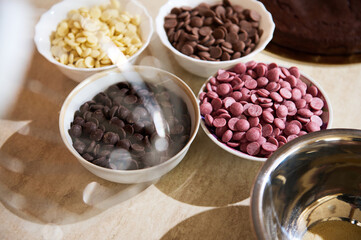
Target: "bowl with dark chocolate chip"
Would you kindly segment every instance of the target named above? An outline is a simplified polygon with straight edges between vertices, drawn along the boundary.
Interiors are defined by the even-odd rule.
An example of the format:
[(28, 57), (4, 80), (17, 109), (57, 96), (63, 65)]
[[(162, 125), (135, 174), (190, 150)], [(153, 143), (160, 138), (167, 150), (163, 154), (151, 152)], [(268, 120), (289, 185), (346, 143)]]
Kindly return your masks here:
[(188, 71), (196, 75), (203, 77), (207, 77), (214, 74), (219, 69), (224, 68), (228, 68), (240, 62), (246, 62), (252, 59), (257, 53), (261, 52), (272, 39), (275, 26), (271, 15), (261, 2), (253, 0), (242, 1), (240, 0), (225, 0), (221, 1), (213, 0), (204, 1), (200, 0), (192, 0), (178, 1), (170, 0), (160, 8), (156, 21), (156, 30), (162, 43), (173, 53), (174, 57), (181, 66)]
[(59, 123), (61, 136), (66, 146), (85, 168), (94, 174), (110, 181), (122, 183), (135, 183), (151, 181), (159, 178), (175, 167), (185, 156), (198, 130), (200, 118), (199, 108), (195, 97), (191, 89), (180, 79), (171, 73), (155, 68), (143, 66), (134, 66), (124, 71), (112, 70), (93, 75), (77, 86), (68, 96), (61, 109)]

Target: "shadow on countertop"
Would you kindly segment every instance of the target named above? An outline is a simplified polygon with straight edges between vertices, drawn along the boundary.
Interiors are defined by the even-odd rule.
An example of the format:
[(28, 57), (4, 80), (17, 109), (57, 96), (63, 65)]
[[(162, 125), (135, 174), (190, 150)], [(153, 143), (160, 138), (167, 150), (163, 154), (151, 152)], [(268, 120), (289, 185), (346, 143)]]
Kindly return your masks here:
[[(39, 223), (68, 224), (84, 220), (93, 217), (114, 206), (135, 196), (150, 186), (153, 182), (129, 185), (113, 183), (97, 177), (86, 170), (68, 150), (62, 142), (59, 131), (58, 123), (60, 108), (68, 93), (78, 84), (64, 76), (35, 51), (32, 63), (38, 63), (31, 66), (23, 87), (18, 95), (11, 113), (7, 116), (8, 122), (15, 124), (19, 121), (29, 121), (28, 125), (13, 133), (0, 148), (0, 202), (10, 211), (16, 215), (27, 220)], [(47, 71), (39, 71), (43, 68), (47, 68)]]
[(190, 148), (186, 156), (180, 164), (169, 173), (161, 178), (155, 185), (161, 192), (179, 201), (193, 205), (200, 206), (215, 206), (220, 207), (246, 200), (250, 195), (254, 180), (263, 162), (251, 161), (237, 157), (225, 151), (213, 143), (206, 135), (202, 129), (200, 129), (196, 138)]
[(249, 207), (231, 206), (233, 207), (225, 207), (213, 209), (195, 215), (185, 220), (178, 224), (166, 233), (160, 240), (177, 239), (226, 239), (230, 240), (235, 239), (241, 239), (245, 240), (252, 239), (256, 239), (253, 234), (251, 224), (249, 217)]

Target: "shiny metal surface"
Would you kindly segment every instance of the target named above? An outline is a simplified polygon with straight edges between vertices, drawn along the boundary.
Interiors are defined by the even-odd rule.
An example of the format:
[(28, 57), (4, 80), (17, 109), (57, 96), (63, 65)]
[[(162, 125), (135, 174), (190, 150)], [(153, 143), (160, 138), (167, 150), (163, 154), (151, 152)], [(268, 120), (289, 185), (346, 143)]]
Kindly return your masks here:
[(280, 148), (265, 162), (256, 179), (252, 194), (251, 203), (252, 219), (255, 232), (258, 239), (301, 239), (307, 228), (321, 221), (334, 220), (348, 221), (361, 227), (361, 130), (347, 129), (332, 129), (308, 134), (298, 138)]

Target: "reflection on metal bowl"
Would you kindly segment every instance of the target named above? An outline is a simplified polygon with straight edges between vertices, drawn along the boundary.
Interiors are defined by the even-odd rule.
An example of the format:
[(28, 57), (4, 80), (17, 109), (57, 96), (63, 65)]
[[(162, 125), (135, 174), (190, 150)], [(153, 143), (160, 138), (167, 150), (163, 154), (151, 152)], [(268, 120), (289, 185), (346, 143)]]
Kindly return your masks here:
[(350, 129), (331, 129), (305, 135), (283, 146), (270, 157), (260, 171), (255, 183), (251, 201), (252, 219), (255, 231), (258, 239), (301, 239), (307, 230), (321, 222), (334, 220), (347, 222), (361, 227), (361, 131)]

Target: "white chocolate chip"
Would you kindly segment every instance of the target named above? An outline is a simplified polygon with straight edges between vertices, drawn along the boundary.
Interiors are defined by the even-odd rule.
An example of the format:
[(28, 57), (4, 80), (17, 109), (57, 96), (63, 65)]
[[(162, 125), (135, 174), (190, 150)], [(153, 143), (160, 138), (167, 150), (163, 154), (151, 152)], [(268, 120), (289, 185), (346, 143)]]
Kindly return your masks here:
[(109, 39), (123, 53), (125, 57), (131, 56), (137, 52), (142, 45), (139, 33), (140, 15), (133, 16), (127, 12), (122, 12), (120, 8), (120, 4), (118, 0), (111, 0), (108, 5), (100, 6), (94, 6), (90, 8), (83, 7), (76, 10), (72, 10), (67, 13), (67, 18), (59, 23), (56, 31), (52, 33), (50, 37), (51, 43), (51, 52), (56, 60), (66, 65), (82, 68), (95, 68), (113, 64), (105, 52), (103, 50), (99, 42), (105, 37)]
[(93, 68), (94, 66), (94, 59), (93, 58), (88, 56), (88, 57), (85, 58), (84, 63), (87, 68)]

